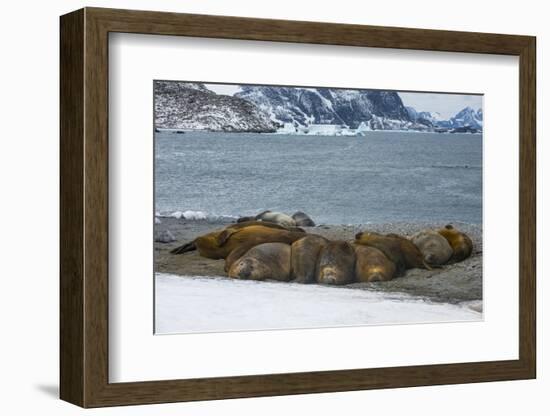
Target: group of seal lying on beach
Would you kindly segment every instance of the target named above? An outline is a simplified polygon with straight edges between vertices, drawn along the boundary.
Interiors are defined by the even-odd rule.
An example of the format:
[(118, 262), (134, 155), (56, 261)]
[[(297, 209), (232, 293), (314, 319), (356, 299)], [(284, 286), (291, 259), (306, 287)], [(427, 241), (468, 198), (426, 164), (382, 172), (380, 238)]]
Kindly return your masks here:
[(470, 256), (473, 248), (472, 240), (464, 233), (449, 225), (437, 230), (425, 230), (408, 237), (392, 234), (382, 234), (366, 231), (357, 233), (353, 241), (333, 241), (319, 235), (307, 233), (294, 222), (288, 222), (292, 217), (279, 213), (264, 212), (252, 220), (248, 218), (219, 230), (198, 237), (191, 242), (173, 249), (171, 253), (179, 255), (196, 249), (201, 256), (212, 259), (225, 259), (225, 270), (229, 277), (237, 279), (291, 281), (299, 283), (316, 283), (332, 285), (342, 285), (357, 282), (387, 281), (405, 274), (406, 269), (417, 268), (431, 269), (447, 264), (461, 261)]

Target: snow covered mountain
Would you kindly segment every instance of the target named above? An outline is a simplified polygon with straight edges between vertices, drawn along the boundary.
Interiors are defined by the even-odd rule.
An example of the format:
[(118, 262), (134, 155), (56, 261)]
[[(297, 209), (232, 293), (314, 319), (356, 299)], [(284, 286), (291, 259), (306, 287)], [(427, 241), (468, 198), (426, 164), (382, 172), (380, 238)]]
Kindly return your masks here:
[(298, 134), (346, 135), (364, 133), (370, 130), (379, 130), (475, 132), (483, 129), (483, 112), (467, 106), (450, 119), (444, 119), (438, 112), (419, 111), (411, 107), (405, 107), (398, 93), (393, 91), (320, 88), (256, 86), (242, 85), (234, 95), (221, 95), (207, 88), (204, 84), (172, 81), (156, 81), (154, 85), (155, 97), (155, 127), (160, 128), (188, 130), (196, 129), (233, 132), (278, 132), (288, 134)]
[(213, 131), (242, 132), (275, 132), (279, 125), (269, 118), (267, 114), (260, 110), (252, 103), (246, 100), (236, 97), (224, 95), (217, 95), (206, 88), (203, 84), (167, 81), (155, 81), (154, 85), (155, 103), (155, 128), (161, 128), (186, 130), (201, 129)]
[(362, 122), (366, 123), (373, 129), (398, 128), (423, 130), (424, 126), (413, 121), (397, 92), (372, 90), (354, 90), (322, 88), (273, 87), (266, 86), (243, 86), (236, 96), (254, 103), (274, 120), (280, 123), (291, 123), (297, 126), (307, 126), (313, 124), (323, 124), (344, 125), (355, 130)]
[(406, 108), (412, 120), (418, 123), (425, 125), (429, 127), (434, 127), (438, 126), (441, 122), (445, 121), (441, 114), (437, 112), (419, 111), (410, 106)]
[(443, 118), (440, 114), (436, 112), (418, 111), (411, 107), (406, 107), (411, 119), (416, 122), (437, 129), (446, 129), (451, 130), (456, 129), (469, 128), (474, 130), (483, 131), (483, 114), (482, 109), (475, 110), (471, 107), (467, 107), (458, 112), (456, 115), (448, 119)]
[(477, 129), (482, 131), (483, 125), (483, 114), (482, 109), (475, 110), (471, 107), (466, 107), (458, 113), (453, 117), (449, 119), (450, 126), (454, 128), (465, 127), (469, 127)]

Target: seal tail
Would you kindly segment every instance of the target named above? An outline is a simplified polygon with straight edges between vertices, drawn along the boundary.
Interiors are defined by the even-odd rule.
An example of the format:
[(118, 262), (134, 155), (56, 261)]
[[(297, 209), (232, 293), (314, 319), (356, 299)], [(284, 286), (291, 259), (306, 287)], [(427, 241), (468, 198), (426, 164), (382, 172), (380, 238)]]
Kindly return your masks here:
[(171, 254), (182, 254), (188, 252), (193, 251), (197, 249), (196, 245), (194, 241), (192, 241), (192, 242), (184, 244), (175, 248), (170, 251)]

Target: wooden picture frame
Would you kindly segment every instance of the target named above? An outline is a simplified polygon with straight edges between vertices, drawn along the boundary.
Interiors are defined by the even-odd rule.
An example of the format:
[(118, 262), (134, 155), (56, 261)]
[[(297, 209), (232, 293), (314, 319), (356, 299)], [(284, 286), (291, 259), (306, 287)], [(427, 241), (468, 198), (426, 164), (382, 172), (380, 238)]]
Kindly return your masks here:
[[(535, 133), (536, 92), (535, 85), (536, 41), (534, 37), (523, 36), (276, 20), (92, 8), (86, 8), (62, 16), (60, 21), (61, 43), (60, 137), (61, 142), (60, 295), (60, 395), (62, 399), (83, 407), (93, 407), (328, 392), (536, 378), (536, 165)], [(296, 373), (121, 383), (109, 383), (108, 374), (108, 139), (108, 36), (110, 32), (305, 43), (454, 52), (512, 55), (519, 57), (520, 75), (519, 86), (520, 156), (519, 219), (519, 359), (515, 360)]]

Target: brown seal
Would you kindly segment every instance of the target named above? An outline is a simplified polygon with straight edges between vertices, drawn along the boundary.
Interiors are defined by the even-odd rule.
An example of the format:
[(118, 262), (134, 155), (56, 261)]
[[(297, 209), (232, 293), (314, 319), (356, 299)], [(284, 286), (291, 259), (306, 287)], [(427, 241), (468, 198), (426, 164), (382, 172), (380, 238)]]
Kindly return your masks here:
[(290, 281), (291, 255), (291, 249), (290, 245), (282, 243), (264, 243), (253, 247), (231, 265), (228, 272), (229, 277), (238, 279), (257, 280), (265, 280)]
[(422, 253), (427, 263), (431, 265), (442, 265), (448, 262), (453, 254), (453, 250), (447, 239), (437, 232), (432, 230), (424, 230), (414, 234), (410, 239), (418, 248)]
[(281, 229), (269, 227), (261, 225), (253, 225), (242, 228), (224, 230), (218, 237), (219, 253), (224, 254), (218, 258), (225, 258), (225, 271), (229, 270), (233, 262), (239, 258), (251, 248), (259, 244), (275, 242), (283, 243), (290, 245), (295, 241), (305, 236), (304, 231), (291, 231), (285, 228)]
[(340, 285), (352, 283), (355, 277), (355, 251), (350, 243), (343, 241), (331, 241), (320, 249), (317, 265), (317, 282), (323, 284)]
[(414, 268), (423, 268), (431, 270), (430, 266), (425, 262), (421, 252), (412, 242), (405, 238), (394, 234), (390, 235), (384, 235), (373, 232), (360, 232), (355, 237), (355, 243), (368, 246), (375, 247), (384, 253), (386, 257), (394, 263), (396, 267), (396, 276), (402, 276), (407, 269)]
[(390, 281), (394, 276), (396, 271), (396, 267), (394, 263), (388, 259), (382, 251), (374, 247), (373, 247), (356, 244), (354, 245), (356, 257), (355, 271), (356, 281), (361, 282)]
[(291, 278), (298, 283), (314, 283), (316, 279), (316, 266), (320, 250), (328, 243), (328, 240), (318, 235), (308, 234), (308, 235), (294, 242), (291, 247), (292, 252), (291, 261)]
[(450, 224), (448, 224), (443, 228), (436, 231), (445, 238), (449, 243), (453, 251), (453, 254), (451, 258), (451, 262), (458, 262), (462, 261), (470, 256), (472, 252), (473, 248), (473, 243), (471, 239), (464, 233), (456, 229)]
[(198, 237), (191, 242), (177, 247), (170, 251), (173, 254), (182, 254), (190, 251), (197, 250), (201, 256), (212, 259), (223, 259), (229, 256), (230, 253), (243, 244), (247, 245), (246, 250), (236, 254), (242, 255), (247, 250), (255, 245), (268, 242), (283, 242), (290, 244), (305, 235), (303, 230), (299, 228), (287, 228), (277, 224), (258, 221), (251, 221), (236, 224), (232, 224), (224, 229), (215, 231)]

